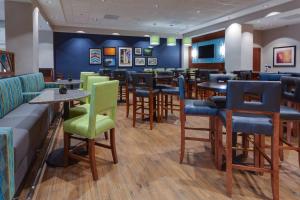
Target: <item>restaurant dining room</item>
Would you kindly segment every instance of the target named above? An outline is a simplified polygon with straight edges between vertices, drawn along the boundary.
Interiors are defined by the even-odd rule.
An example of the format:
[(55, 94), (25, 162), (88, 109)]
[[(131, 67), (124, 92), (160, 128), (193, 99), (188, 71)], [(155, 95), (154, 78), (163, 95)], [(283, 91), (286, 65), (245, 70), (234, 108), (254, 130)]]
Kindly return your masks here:
[(230, 200), (300, 200), (300, 0), (82, 0), (0, 0), (0, 200)]

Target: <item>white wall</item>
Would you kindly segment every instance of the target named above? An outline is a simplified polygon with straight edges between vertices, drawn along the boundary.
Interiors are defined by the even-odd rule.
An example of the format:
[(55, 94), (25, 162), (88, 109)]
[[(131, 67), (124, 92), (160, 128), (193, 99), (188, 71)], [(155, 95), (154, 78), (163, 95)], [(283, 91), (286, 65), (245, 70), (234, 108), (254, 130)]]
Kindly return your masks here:
[(276, 71), (296, 72), (300, 72), (300, 24), (297, 25), (295, 25), (264, 31), (262, 33), (262, 56), (261, 69), (264, 70), (264, 66), (267, 64), (273, 66), (273, 48), (275, 47), (288, 46), (292, 46), (296, 45), (297, 50), (296, 51), (296, 67), (287, 67), (273, 68), (272, 71), (278, 72)]
[(182, 66), (180, 67), (185, 68), (189, 68), (189, 47), (182, 44)]
[(5, 50), (5, 13), (4, 0), (0, 0), (0, 50)]
[(37, 71), (37, 69), (33, 67), (33, 12), (33, 8), (31, 3), (24, 3), (18, 2), (6, 1), (5, 8), (5, 14), (6, 22), (5, 20), (6, 28), (6, 48), (7, 50), (15, 53), (15, 73), (20, 74), (29, 73)]
[(252, 70), (253, 68), (253, 31), (253, 27), (251, 26), (247, 26), (243, 25), (242, 30), (241, 56), (241, 66), (240, 70)]

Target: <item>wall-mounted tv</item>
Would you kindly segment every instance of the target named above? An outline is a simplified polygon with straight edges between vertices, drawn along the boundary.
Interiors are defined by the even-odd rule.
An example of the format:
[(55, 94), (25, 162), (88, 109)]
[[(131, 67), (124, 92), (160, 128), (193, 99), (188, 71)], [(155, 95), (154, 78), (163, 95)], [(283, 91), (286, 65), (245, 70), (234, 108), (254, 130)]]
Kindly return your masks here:
[(215, 56), (214, 51), (215, 53), (215, 45), (213, 44), (211, 45), (199, 46), (198, 51), (198, 58), (214, 58)]

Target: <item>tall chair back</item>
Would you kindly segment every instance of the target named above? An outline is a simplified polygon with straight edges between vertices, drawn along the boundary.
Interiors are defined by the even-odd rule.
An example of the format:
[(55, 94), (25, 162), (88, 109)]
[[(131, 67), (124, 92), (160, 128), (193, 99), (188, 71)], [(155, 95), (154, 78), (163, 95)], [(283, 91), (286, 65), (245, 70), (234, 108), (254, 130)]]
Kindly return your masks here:
[(136, 74), (132, 74), (132, 84), (134, 91), (136, 88), (148, 90), (153, 90), (154, 84), (153, 74), (151, 73), (134, 73)]
[(118, 97), (118, 89), (119, 81), (115, 80), (114, 81), (110, 81), (106, 82), (98, 83), (93, 84), (92, 89), (90, 106), (89, 119), (89, 132), (92, 136), (89, 138), (94, 138), (96, 135), (96, 121), (97, 115), (105, 114), (110, 117), (114, 122), (116, 118), (117, 101)]
[(103, 69), (99, 71), (99, 74), (102, 76), (106, 76), (111, 77), (112, 75), (112, 70), (110, 69)]
[(185, 80), (182, 74), (178, 79), (179, 90), (179, 94), (180, 100), (184, 100), (185, 98)]
[(209, 74), (209, 81), (216, 82), (227, 82), (228, 80), (232, 80), (236, 78), (238, 76), (234, 74)]
[(259, 73), (259, 80), (264, 81), (280, 81), (283, 76), (291, 76), (291, 74), (286, 74), (270, 73), (263, 72)]
[(300, 78), (298, 77), (285, 77), (285, 76), (281, 78), (282, 93), (282, 97), (283, 99), (297, 103), (300, 103)]
[[(109, 81), (109, 77), (105, 76), (88, 76), (87, 81), (87, 91), (91, 92), (90, 93), (92, 92), (92, 88), (93, 84), (97, 83), (106, 82), (104, 81)], [(87, 103), (90, 103), (90, 97), (87, 97)]]
[(127, 71), (123, 70), (116, 70), (112, 72), (112, 78), (115, 80), (119, 80), (120, 83), (124, 83), (125, 84), (127, 76)]
[(97, 74), (93, 72), (81, 72), (80, 75), (80, 79), (82, 82), (80, 86), (81, 89), (86, 90), (87, 90), (87, 80), (88, 76), (97, 76)]
[[(281, 95), (281, 86), (280, 82), (276, 81), (234, 81), (232, 80), (227, 82), (227, 106), (226, 104), (228, 110), (237, 111), (237, 110), (241, 111), (250, 112), (261, 112), (274, 113), (280, 111)], [(260, 98), (254, 102), (245, 100), (246, 95), (254, 95)]]

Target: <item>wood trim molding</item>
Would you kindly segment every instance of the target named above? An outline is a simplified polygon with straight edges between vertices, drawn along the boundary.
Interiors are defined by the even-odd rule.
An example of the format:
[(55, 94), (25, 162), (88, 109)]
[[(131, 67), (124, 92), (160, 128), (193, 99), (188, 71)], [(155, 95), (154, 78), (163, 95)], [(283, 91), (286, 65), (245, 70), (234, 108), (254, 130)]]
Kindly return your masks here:
[[(192, 52), (191, 54), (192, 48), (190, 47), (188, 52), (189, 62), (189, 68), (194, 68), (211, 69), (219, 69), (220, 71), (224, 71), (225, 69), (225, 63), (192, 63)], [(203, 35), (198, 37), (192, 38), (192, 43), (196, 43), (219, 38), (225, 37), (225, 30), (221, 30), (223, 31), (220, 31), (212, 33), (205, 35)]]

